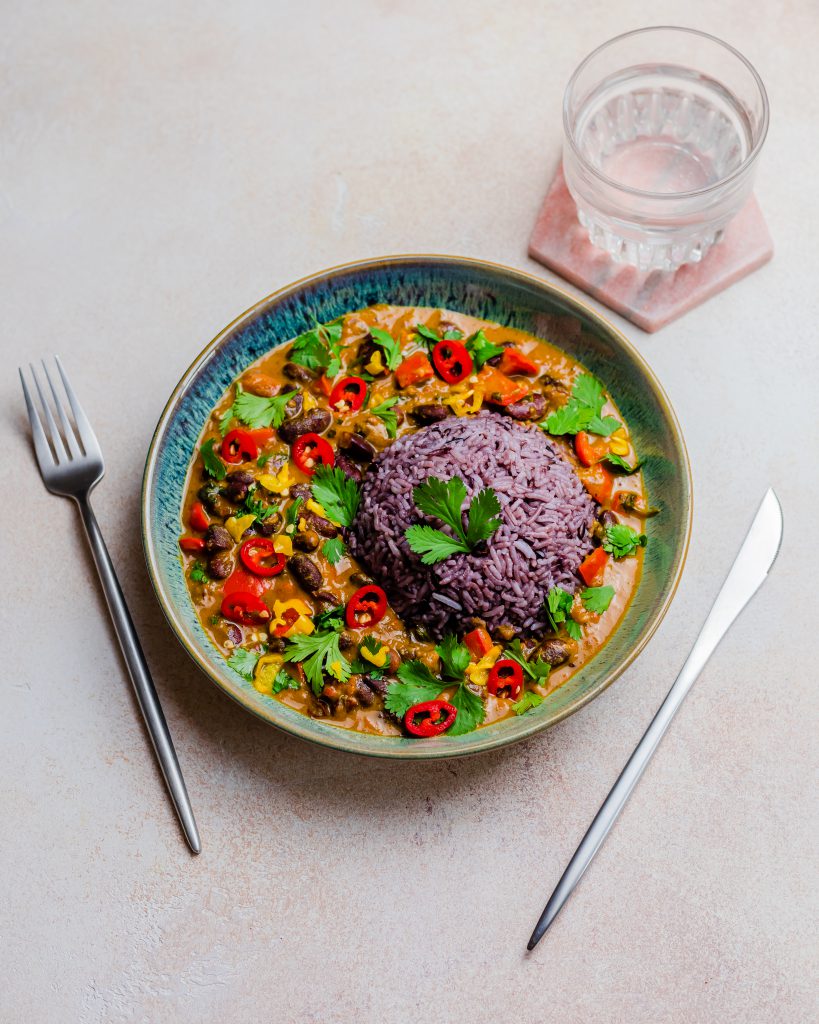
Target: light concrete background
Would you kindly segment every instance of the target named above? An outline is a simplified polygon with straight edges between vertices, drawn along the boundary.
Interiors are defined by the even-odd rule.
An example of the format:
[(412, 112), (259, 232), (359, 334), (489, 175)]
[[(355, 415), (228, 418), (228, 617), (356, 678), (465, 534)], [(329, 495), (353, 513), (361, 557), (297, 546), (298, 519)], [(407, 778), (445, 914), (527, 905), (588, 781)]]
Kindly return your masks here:
[[(103, 2), (4, 4), (1, 35), (2, 344), (2, 659), (0, 1019), (5, 1022), (493, 1022), (607, 1024), (804, 1022), (816, 1019), (816, 774), (817, 384), (817, 54), (819, 15), (815, 2), (640, 3), (437, 2), (109, 4)], [(143, 459), (164, 400), (194, 355), (231, 318), (274, 288), (329, 264), (391, 252), (441, 251), (489, 258), (550, 276), (525, 258), (527, 236), (560, 151), (560, 92), (575, 64), (596, 44), (629, 27), (668, 22), (705, 28), (732, 41), (756, 63), (769, 88), (774, 115), (756, 189), (778, 247), (772, 264), (654, 337), (625, 327), (665, 384), (684, 426), (695, 473), (696, 522), (691, 554), (679, 596), (649, 649), (616, 685), (586, 710), (533, 741), (478, 760), (403, 766), (355, 759), (303, 745), (252, 719), (199, 675), (173, 638), (151, 593), (140, 548), (138, 502)], [(61, 352), (104, 446), (109, 472), (95, 503), (160, 691), (204, 837), (202, 856), (189, 857), (171, 813), (126, 680), (72, 506), (45, 494), (33, 466), (15, 368), (20, 359)], [(785, 508), (786, 540), (775, 572), (708, 666), (607, 844), (547, 939), (528, 957), (524, 945), (551, 887), (675, 675), (767, 484), (774, 484)]]

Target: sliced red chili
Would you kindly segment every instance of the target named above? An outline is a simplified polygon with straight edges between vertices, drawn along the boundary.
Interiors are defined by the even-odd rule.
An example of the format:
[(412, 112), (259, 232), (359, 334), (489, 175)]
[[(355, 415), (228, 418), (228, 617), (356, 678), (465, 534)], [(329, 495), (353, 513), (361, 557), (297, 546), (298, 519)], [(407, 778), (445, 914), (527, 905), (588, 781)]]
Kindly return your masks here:
[(299, 437), (295, 442), (292, 448), (292, 458), (297, 468), (308, 475), (312, 475), (319, 465), (333, 466), (335, 461), (335, 455), (332, 447), (329, 442), (315, 433), (306, 433)]
[(265, 603), (257, 596), (247, 591), (236, 591), (224, 597), (221, 606), (221, 613), (225, 618), (242, 625), (258, 625), (264, 623), (270, 619), (270, 612)]
[(451, 727), (457, 717), (457, 709), (451, 704), (443, 700), (438, 699), (430, 701), (419, 703), (409, 708), (404, 717), (404, 726), (411, 735), (421, 737), (430, 737), (442, 734)]
[(233, 429), (223, 439), (221, 447), (221, 456), (224, 461), (232, 464), (236, 464), (246, 461), (251, 461), (257, 458), (259, 453), (259, 448), (252, 432), (242, 429)]
[(449, 384), (455, 384), (463, 380), (473, 372), (473, 360), (465, 346), (458, 341), (450, 340), (442, 340), (435, 345), (432, 354), (432, 361), (439, 375)]
[(357, 412), (363, 405), (367, 390), (367, 383), (362, 378), (355, 376), (349, 376), (341, 379), (334, 385), (329, 397), (329, 406), (335, 410), (344, 402), (347, 411)]
[(189, 517), (189, 522), (192, 529), (202, 532), (206, 531), (210, 525), (208, 517), (201, 502), (197, 501), (192, 505)]
[(345, 620), (348, 628), (363, 628), (375, 625), (384, 617), (387, 607), (387, 598), (383, 589), (375, 584), (369, 584), (362, 587), (353, 594), (346, 607), (345, 614)]
[(292, 627), (300, 617), (300, 613), (294, 608), (284, 609), (284, 611), (281, 616), (281, 620), (274, 628), (274, 634), (277, 636), (284, 636)]
[(205, 543), (203, 539), (191, 537), (183, 537), (179, 539), (179, 545), (182, 550), (188, 553), (202, 553), (205, 549)]
[(252, 537), (244, 542), (240, 548), (239, 555), (244, 566), (253, 573), (259, 576), (268, 577), (277, 575), (283, 571), (286, 563), (286, 557), (276, 551), (273, 540), (262, 537)]
[(523, 670), (519, 663), (511, 659), (501, 659), (495, 663), (488, 676), (487, 685), (488, 692), (495, 696), (507, 696), (511, 699), (518, 700), (523, 688)]

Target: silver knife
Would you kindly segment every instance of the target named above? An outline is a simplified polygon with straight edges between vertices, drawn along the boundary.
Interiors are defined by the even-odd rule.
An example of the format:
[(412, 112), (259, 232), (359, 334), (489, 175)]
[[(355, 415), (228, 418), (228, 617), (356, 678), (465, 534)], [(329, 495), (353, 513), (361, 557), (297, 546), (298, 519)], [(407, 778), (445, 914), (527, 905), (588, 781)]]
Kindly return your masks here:
[(562, 908), (596, 854), (646, 767), (682, 702), (717, 646), (735, 620), (765, 580), (778, 554), (783, 534), (783, 518), (780, 504), (773, 490), (768, 489), (729, 573), (679, 675), (596, 816), (553, 892), (528, 942), (527, 949), (533, 950)]

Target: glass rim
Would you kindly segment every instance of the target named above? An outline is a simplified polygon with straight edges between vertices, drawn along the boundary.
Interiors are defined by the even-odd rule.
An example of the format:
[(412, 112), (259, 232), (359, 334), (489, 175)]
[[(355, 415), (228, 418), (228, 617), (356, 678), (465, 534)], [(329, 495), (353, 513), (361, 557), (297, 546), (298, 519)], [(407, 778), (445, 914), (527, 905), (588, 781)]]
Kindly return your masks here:
[[(671, 25), (655, 25), (632, 30), (611, 38), (594, 49), (581, 61), (572, 74), (565, 88), (563, 102), (563, 117), (564, 135), (576, 157), (587, 170), (599, 180), (622, 193), (659, 200), (672, 200), (705, 195), (723, 187), (745, 173), (758, 156), (768, 132), (770, 108), (766, 89), (761, 77), (753, 65), (742, 53), (725, 41), (711, 34), (697, 29)], [(569, 124), (569, 102), (572, 91), (580, 74), (594, 57), (613, 44), (634, 36), (656, 31), (668, 31), (688, 34), (710, 40), (737, 58), (750, 72), (759, 90), (762, 102), (762, 116), (760, 121), (758, 138), (742, 163), (730, 174), (705, 187), (681, 192), (655, 192), (624, 185), (611, 178), (593, 166), (581, 153)]]

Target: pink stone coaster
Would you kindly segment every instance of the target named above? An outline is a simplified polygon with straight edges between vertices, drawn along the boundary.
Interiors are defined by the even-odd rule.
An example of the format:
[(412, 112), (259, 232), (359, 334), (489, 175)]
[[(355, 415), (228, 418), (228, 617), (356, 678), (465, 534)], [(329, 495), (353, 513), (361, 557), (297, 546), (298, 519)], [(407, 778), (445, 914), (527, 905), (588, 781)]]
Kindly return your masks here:
[(677, 272), (643, 271), (616, 262), (590, 243), (586, 231), (577, 220), (575, 204), (567, 188), (560, 166), (544, 201), (529, 243), (529, 255), (593, 297), (648, 332), (654, 332), (765, 264), (773, 255), (772, 239), (756, 199), (752, 198), (729, 225), (721, 242), (710, 250), (701, 263), (682, 266)]

